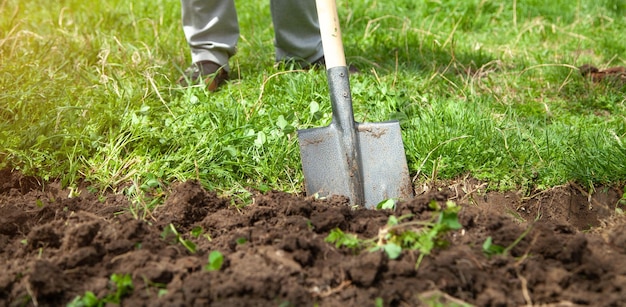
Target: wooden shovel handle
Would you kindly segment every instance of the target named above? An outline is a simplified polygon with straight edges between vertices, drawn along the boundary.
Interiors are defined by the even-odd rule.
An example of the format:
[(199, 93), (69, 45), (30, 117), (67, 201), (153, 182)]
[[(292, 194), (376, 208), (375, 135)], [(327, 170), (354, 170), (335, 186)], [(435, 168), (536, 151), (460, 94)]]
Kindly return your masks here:
[(340, 26), (337, 12), (336, 1), (334, 0), (316, 0), (316, 4), (321, 35), (326, 65), (327, 69), (343, 66), (346, 66), (345, 54), (343, 46)]

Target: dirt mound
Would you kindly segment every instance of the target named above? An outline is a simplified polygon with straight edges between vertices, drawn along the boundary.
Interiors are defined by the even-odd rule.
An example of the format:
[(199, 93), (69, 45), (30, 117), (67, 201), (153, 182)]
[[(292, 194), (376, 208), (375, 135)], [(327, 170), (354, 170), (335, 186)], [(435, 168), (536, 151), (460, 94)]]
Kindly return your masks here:
[[(118, 195), (95, 195), (85, 191), (72, 198), (55, 183), (43, 185), (35, 179), (2, 170), (0, 179), (0, 306), (57, 306), (67, 304), (91, 291), (96, 299), (120, 300), (125, 306), (194, 306), (198, 305), (249, 306), (371, 306), (382, 302), (384, 306), (410, 306), (440, 303), (464, 303), (482, 306), (519, 306), (529, 304), (624, 306), (626, 300), (626, 218), (612, 215), (623, 192), (617, 188), (600, 190), (591, 197), (574, 185), (543, 192), (524, 198), (512, 193), (481, 192), (478, 184), (464, 183), (422, 193), (411, 201), (398, 204), (396, 211), (352, 209), (344, 198), (338, 197), (323, 201), (277, 192), (256, 195), (252, 205), (240, 209), (192, 181), (173, 185), (167, 201), (153, 213), (154, 219), (138, 220), (127, 210), (129, 203)], [(355, 251), (324, 242), (330, 231), (336, 228), (363, 238), (374, 238), (392, 215), (413, 214), (415, 220), (431, 218), (433, 200), (442, 206), (450, 199), (463, 207), (458, 216), (463, 228), (448, 234), (449, 245), (426, 256), (416, 269), (418, 252), (404, 250), (399, 258), (391, 260), (382, 252)], [(211, 251), (219, 251), (224, 259), (220, 270), (210, 271), (205, 269)], [(482, 245), (488, 237), (507, 250), (487, 257)], [(129, 276), (126, 284), (115, 278)]]

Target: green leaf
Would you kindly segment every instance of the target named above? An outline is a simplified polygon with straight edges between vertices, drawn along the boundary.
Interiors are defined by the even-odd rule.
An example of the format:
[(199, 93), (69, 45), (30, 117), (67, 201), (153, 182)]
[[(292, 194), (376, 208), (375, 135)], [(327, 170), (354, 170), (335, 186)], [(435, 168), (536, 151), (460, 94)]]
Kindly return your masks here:
[(431, 200), (429, 203), (428, 207), (433, 210), (437, 211), (441, 210), (441, 208), (436, 200)]
[(145, 183), (146, 186), (150, 188), (155, 188), (159, 186), (160, 184), (159, 180), (156, 178), (149, 178)]
[(332, 243), (338, 248), (341, 247), (341, 243), (345, 236), (345, 235), (340, 229), (336, 228), (331, 230), (327, 237), (325, 238), (325, 242)]
[(415, 249), (415, 245), (418, 241), (420, 235), (415, 232), (411, 231), (405, 231), (401, 237), (401, 240), (402, 246), (412, 248), (410, 249)]
[(95, 306), (104, 305), (104, 302), (102, 302), (97, 298), (93, 292), (89, 291), (87, 291), (82, 297), (80, 296), (76, 296), (71, 302), (66, 305), (66, 307), (91, 307)]
[(319, 103), (318, 103), (315, 101), (311, 101), (309, 105), (310, 113), (312, 116), (320, 110)]
[(196, 251), (196, 244), (189, 240), (180, 239), (180, 243), (188, 249), (191, 253), (195, 253)]
[(160, 235), (161, 235), (162, 239), (166, 239), (171, 235), (175, 236), (177, 241), (179, 237), (179, 235), (175, 227), (171, 222), (169, 225), (164, 228)]
[(435, 242), (438, 232), (438, 230), (434, 229), (428, 230), (430, 231), (425, 232), (417, 238), (417, 240), (415, 248), (419, 250), (421, 254), (430, 254), (430, 253), (435, 246)]
[(392, 198), (393, 199), (388, 199), (381, 202), (376, 205), (376, 209), (381, 210), (385, 210), (387, 209), (394, 210), (396, 205), (396, 200)]
[(458, 208), (457, 204), (454, 202), (450, 200), (446, 201), (446, 208), (449, 209), (456, 210), (454, 209)]
[(82, 301), (82, 297), (78, 296), (76, 296), (73, 300), (66, 305), (66, 307), (83, 307), (84, 305)]
[(386, 244), (383, 247), (384, 250), (390, 259), (396, 259), (400, 256), (402, 251), (402, 247), (394, 243), (391, 242)]
[(444, 225), (448, 229), (456, 230), (462, 228), (462, 226), (458, 220), (458, 215), (456, 211), (446, 210), (445, 210), (440, 213), (438, 223)]
[(292, 125), (288, 125), (282, 129), (285, 134), (289, 134), (295, 131), (296, 131), (295, 127), (291, 126)]
[(229, 145), (222, 148), (222, 151), (226, 152), (230, 157), (236, 157), (238, 155), (239, 151), (233, 146), (231, 146)]
[(276, 125), (282, 130), (288, 125), (288, 123), (284, 117), (283, 115), (279, 115), (277, 119)]
[(332, 243), (339, 249), (342, 245), (351, 249), (355, 249), (360, 247), (360, 240), (354, 235), (350, 234), (346, 234), (339, 229), (335, 227), (329, 234), (325, 239), (325, 242)]
[(134, 287), (132, 282), (132, 278), (130, 274), (112, 274), (111, 279), (115, 284), (117, 288), (116, 293), (114, 297), (114, 302), (118, 304), (122, 297), (132, 291)]
[(190, 233), (192, 237), (198, 238), (201, 234), (202, 235), (203, 230), (201, 226), (197, 226), (193, 228)]
[(489, 256), (501, 254), (504, 252), (505, 248), (502, 246), (493, 243), (492, 241), (492, 237), (490, 236), (486, 238), (486, 239), (482, 246), (483, 252), (485, 254)]
[(265, 133), (263, 131), (259, 131), (257, 134), (257, 137), (254, 142), (254, 145), (259, 148), (264, 146), (263, 145), (267, 142), (267, 137)]
[(204, 270), (209, 271), (217, 271), (221, 269), (224, 259), (223, 255), (221, 252), (217, 251), (211, 251), (208, 257), (208, 264), (204, 266)]
[(399, 222), (397, 217), (393, 215), (392, 215), (390, 216), (389, 216), (387, 224), (389, 226), (393, 226), (398, 225)]
[(260, 192), (265, 193), (271, 190), (271, 187), (266, 184), (262, 183), (260, 184), (256, 187)]
[(82, 300), (82, 302), (86, 307), (99, 306), (100, 301), (94, 293), (90, 291), (87, 291), (83, 297)]

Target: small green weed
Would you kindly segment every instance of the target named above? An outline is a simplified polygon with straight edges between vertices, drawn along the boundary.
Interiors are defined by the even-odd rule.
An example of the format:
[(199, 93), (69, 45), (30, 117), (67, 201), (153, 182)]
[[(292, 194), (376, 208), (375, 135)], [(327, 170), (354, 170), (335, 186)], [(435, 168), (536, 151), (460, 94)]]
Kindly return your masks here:
[(219, 271), (223, 265), (224, 257), (222, 253), (218, 251), (211, 251), (209, 254), (208, 259), (208, 263), (204, 266), (204, 270), (207, 271)]
[(111, 283), (115, 285), (116, 289), (114, 293), (110, 293), (100, 299), (91, 291), (86, 291), (83, 296), (78, 296), (67, 305), (67, 307), (101, 307), (110, 304), (120, 304), (123, 297), (132, 292), (134, 288), (130, 274), (113, 274), (110, 278)]
[(146, 286), (146, 290), (149, 294), (154, 289), (158, 290), (157, 291), (157, 296), (160, 297), (166, 294), (167, 294), (167, 284), (155, 282), (153, 282), (148, 278), (144, 276), (142, 276), (144, 283)]
[[(179, 243), (189, 250), (189, 252), (194, 253), (196, 252), (196, 244), (190, 240), (182, 238), (182, 237), (176, 229), (174, 225), (171, 223), (162, 231), (161, 235), (162, 239), (167, 240), (173, 237), (170, 242), (173, 244)], [(192, 233), (193, 235), (193, 230)]]
[(483, 252), (485, 255), (489, 256), (503, 254), (505, 250), (505, 247), (493, 243), (493, 240), (491, 236), (488, 236), (482, 246)]
[(419, 294), (418, 297), (421, 302), (420, 306), (422, 305), (432, 307), (469, 307), (473, 305), (460, 300), (438, 290), (433, 290), (425, 292)]
[(463, 227), (458, 220), (458, 212), (460, 209), (454, 202), (448, 201), (444, 207), (440, 206), (436, 201), (432, 201), (429, 205), (434, 212), (432, 221), (419, 221), (407, 220), (413, 217), (412, 213), (398, 217), (390, 215), (387, 224), (379, 230), (379, 234), (376, 237), (368, 239), (361, 239), (352, 234), (347, 234), (337, 228), (332, 230), (326, 238), (326, 242), (335, 244), (336, 247), (346, 247), (357, 252), (366, 249), (372, 252), (383, 250), (391, 260), (399, 257), (403, 250), (416, 250), (420, 252), (416, 266), (418, 268), (422, 260), (425, 255), (429, 255), (434, 248), (443, 247), (448, 244), (441, 236), (451, 230), (456, 230)]
[(207, 239), (209, 242), (212, 241), (210, 234), (204, 232), (204, 229), (200, 226), (196, 226), (190, 231), (190, 235), (195, 238), (203, 237)]
[(128, 209), (135, 219), (145, 219), (151, 216), (151, 212), (159, 205), (162, 204), (165, 198), (165, 194), (162, 188), (162, 184), (154, 174), (149, 173), (144, 175), (137, 179), (133, 179), (131, 185), (123, 190), (123, 193), (131, 200), (132, 204)]
[(329, 234), (325, 239), (326, 242), (335, 244), (336, 248), (346, 247), (352, 250), (356, 250), (361, 249), (366, 241), (360, 239), (355, 235), (351, 234), (347, 234), (338, 228), (334, 228), (336, 229), (331, 230)]
[(396, 205), (397, 200), (392, 198), (393, 199), (388, 199), (383, 201), (376, 205), (376, 209), (379, 210), (385, 210), (389, 209), (390, 210), (394, 210)]
[(493, 240), (491, 236), (487, 237), (482, 246), (483, 253), (489, 257), (496, 255), (500, 255), (507, 256), (510, 251), (525, 238), (532, 229), (532, 227), (528, 227), (520, 236), (516, 238), (516, 240), (506, 247), (493, 243)]

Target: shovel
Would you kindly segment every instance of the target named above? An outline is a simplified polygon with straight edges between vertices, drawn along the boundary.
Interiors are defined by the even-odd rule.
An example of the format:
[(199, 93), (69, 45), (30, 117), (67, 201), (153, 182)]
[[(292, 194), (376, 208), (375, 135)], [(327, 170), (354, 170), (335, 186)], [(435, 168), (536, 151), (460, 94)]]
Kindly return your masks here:
[(325, 127), (298, 130), (298, 135), (306, 192), (310, 196), (316, 194), (321, 197), (327, 197), (333, 195), (343, 195), (350, 199), (351, 204), (372, 208), (382, 201), (393, 198), (406, 199), (413, 197), (413, 191), (409, 176), (405, 153), (398, 121), (391, 121), (379, 123), (358, 123), (354, 121), (348, 71), (345, 58), (335, 0), (316, 0), (320, 29), (325, 57), (332, 109), (332, 120), (329, 126)]

